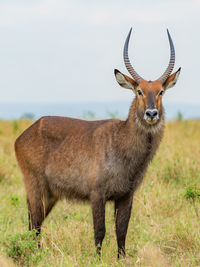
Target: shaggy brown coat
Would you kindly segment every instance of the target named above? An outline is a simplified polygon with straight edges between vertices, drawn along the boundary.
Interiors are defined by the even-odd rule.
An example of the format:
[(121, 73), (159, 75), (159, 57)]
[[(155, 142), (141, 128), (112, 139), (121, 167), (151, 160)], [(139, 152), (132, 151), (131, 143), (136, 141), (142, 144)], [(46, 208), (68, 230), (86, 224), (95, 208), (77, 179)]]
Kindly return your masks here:
[[(161, 100), (162, 96), (157, 97), (160, 90), (165, 90), (171, 81), (175, 79), (176, 73), (169, 77), (164, 87), (159, 81), (151, 82), (142, 81), (138, 86), (131, 78), (124, 75), (125, 81), (133, 86), (136, 96), (131, 106), (128, 119), (124, 121), (116, 119), (93, 121), (87, 121), (62, 117), (43, 117), (37, 121), (19, 136), (15, 144), (15, 149), (18, 162), (23, 174), (27, 195), (29, 214), (29, 229), (37, 229), (39, 234), (43, 221), (58, 200), (64, 198), (73, 198), (83, 200), (89, 200), (92, 206), (95, 240), (95, 244), (99, 254), (105, 233), (105, 207), (106, 201), (111, 200), (115, 201), (116, 231), (119, 254), (125, 254), (125, 240), (131, 211), (133, 195), (135, 191), (141, 182), (149, 163), (152, 159), (160, 143), (163, 134), (164, 120), (163, 109)], [(153, 100), (155, 106), (159, 111), (159, 119), (156, 124), (150, 125), (143, 119), (145, 111)], [(116, 76), (122, 73), (115, 71), (116, 77), (119, 83), (124, 87), (124, 81), (121, 83), (121, 77)], [(143, 91), (143, 97), (137, 93), (138, 88)], [(151, 94), (151, 101), (148, 99)]]

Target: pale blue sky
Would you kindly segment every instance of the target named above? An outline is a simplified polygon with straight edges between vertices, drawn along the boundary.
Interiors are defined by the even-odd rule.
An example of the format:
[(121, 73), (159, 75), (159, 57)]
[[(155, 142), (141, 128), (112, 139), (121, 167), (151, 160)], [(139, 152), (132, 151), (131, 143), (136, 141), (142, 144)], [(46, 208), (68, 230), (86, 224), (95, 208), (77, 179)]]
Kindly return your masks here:
[(174, 71), (181, 66), (182, 72), (177, 86), (169, 90), (165, 96), (165, 100), (169, 102), (200, 103), (199, 75), (200, 71), (200, 0), (184, 1), (180, 0), (166, 1), (150, 0), (136, 1), (109, 1), (53, 0), (19, 1), (0, 1), (0, 70), (1, 74), (0, 85), (1, 95), (0, 102), (52, 102), (85, 101), (129, 101), (133, 93), (118, 86), (113, 73), (114, 67), (127, 74), (123, 61), (122, 54), (124, 42), (130, 27), (134, 27), (130, 42), (129, 53), (132, 64), (142, 77), (153, 80), (159, 77), (164, 71), (168, 64), (169, 56), (169, 46), (166, 31), (168, 27), (174, 42), (176, 51), (176, 63)]

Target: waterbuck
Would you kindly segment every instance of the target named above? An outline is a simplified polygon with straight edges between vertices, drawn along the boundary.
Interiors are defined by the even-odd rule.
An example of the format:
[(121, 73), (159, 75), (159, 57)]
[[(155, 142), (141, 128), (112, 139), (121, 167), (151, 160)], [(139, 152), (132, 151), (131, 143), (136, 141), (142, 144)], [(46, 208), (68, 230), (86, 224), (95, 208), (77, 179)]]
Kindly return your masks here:
[(123, 55), (126, 67), (132, 78), (125, 75), (115, 69), (116, 79), (120, 86), (130, 89), (134, 92), (135, 97), (130, 108), (128, 117), (125, 121), (116, 119), (93, 121), (88, 121), (64, 117), (50, 116), (42, 117), (22, 133), (17, 139), (15, 143), (16, 156), (24, 178), (27, 195), (29, 218), (29, 229), (36, 229), (39, 235), (42, 223), (57, 201), (63, 198), (70, 199), (89, 200), (91, 204), (93, 217), (95, 245), (99, 255), (105, 234), (105, 205), (108, 200), (114, 201), (115, 209), (116, 232), (118, 248), (118, 257), (125, 254), (125, 240), (131, 212), (133, 195), (143, 178), (148, 165), (152, 159), (159, 145), (163, 135), (164, 121), (164, 112), (162, 104), (162, 97), (166, 90), (175, 85), (180, 73), (180, 69), (170, 76), (175, 63), (175, 49), (170, 35), (167, 29), (171, 53), (168, 67), (160, 78), (154, 81), (147, 81), (137, 74), (130, 62), (128, 56), (128, 46), (132, 28), (125, 42)]

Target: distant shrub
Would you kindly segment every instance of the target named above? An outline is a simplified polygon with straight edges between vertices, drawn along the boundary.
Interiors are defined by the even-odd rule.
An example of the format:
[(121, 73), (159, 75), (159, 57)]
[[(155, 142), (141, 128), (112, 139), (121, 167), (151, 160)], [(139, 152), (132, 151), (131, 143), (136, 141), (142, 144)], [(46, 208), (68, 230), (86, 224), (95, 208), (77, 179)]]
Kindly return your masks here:
[(17, 120), (14, 120), (13, 123), (13, 133), (16, 133), (19, 128), (19, 125)]
[(119, 117), (119, 115), (118, 111), (112, 111), (114, 112), (108, 111), (107, 112), (108, 116), (114, 119), (115, 118)]
[(87, 111), (83, 112), (83, 118), (90, 119), (94, 119), (95, 117), (95, 113), (94, 112), (89, 110), (90, 111)]
[(178, 121), (183, 121), (183, 114), (179, 111), (178, 111), (176, 119)]
[(33, 120), (35, 117), (35, 115), (36, 114), (27, 112), (25, 113), (21, 116), (21, 118)]

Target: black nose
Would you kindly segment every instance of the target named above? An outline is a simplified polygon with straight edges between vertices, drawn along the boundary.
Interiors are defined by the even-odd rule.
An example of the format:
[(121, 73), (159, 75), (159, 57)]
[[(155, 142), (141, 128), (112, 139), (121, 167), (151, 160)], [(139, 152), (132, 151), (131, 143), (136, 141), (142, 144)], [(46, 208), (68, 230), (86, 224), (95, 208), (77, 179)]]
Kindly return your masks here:
[(149, 119), (153, 119), (158, 116), (158, 111), (159, 110), (155, 109), (150, 110), (152, 109), (147, 109), (145, 113), (145, 114)]

